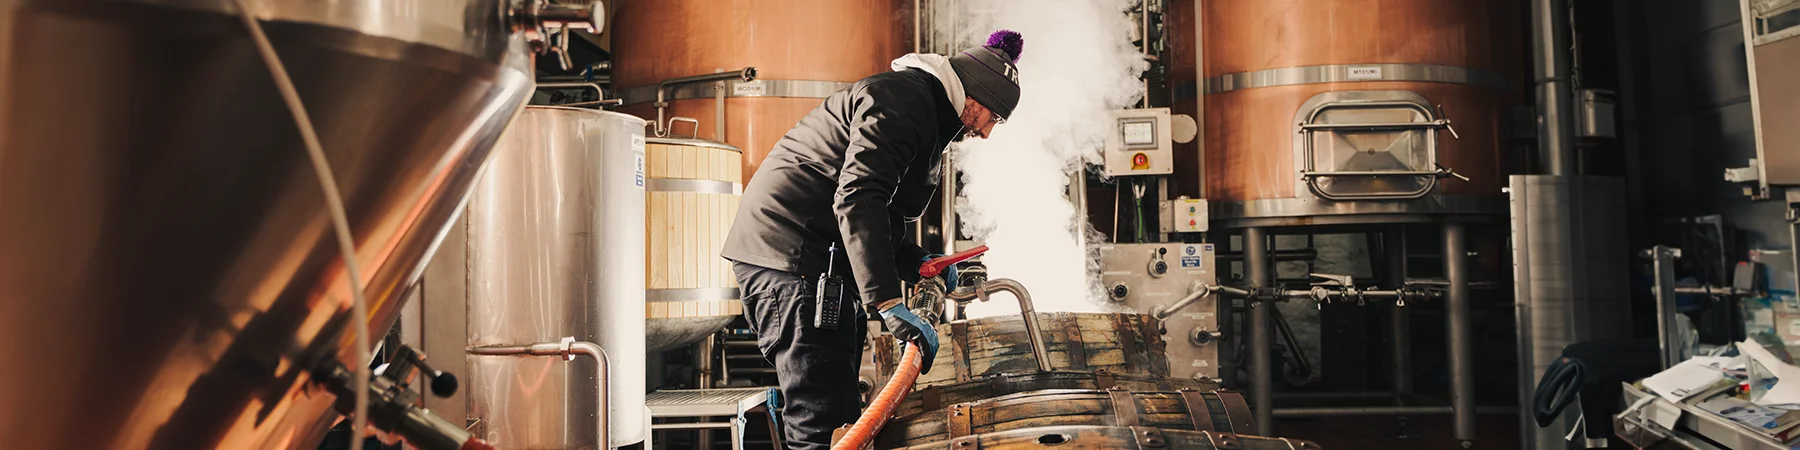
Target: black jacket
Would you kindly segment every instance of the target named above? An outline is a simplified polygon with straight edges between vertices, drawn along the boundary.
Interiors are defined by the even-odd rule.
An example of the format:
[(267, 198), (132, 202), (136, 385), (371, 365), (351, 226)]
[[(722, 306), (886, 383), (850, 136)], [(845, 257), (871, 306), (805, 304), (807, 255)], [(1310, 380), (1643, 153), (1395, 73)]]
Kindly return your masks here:
[(836, 274), (855, 280), (861, 301), (872, 303), (902, 296), (900, 280), (916, 281), (919, 262), (927, 254), (904, 236), (904, 221), (916, 220), (935, 194), (942, 151), (963, 127), (939, 80), (927, 72), (911, 69), (873, 75), (829, 96), (793, 128), (773, 148), (747, 186), (721, 256), (730, 260), (808, 276), (825, 272), (829, 245), (837, 242), (844, 250)]

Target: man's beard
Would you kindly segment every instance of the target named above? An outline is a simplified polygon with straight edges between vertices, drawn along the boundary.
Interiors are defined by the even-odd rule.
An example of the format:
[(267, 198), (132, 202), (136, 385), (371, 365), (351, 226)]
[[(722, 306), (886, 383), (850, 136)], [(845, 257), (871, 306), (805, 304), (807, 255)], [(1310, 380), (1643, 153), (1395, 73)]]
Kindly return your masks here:
[(974, 137), (977, 130), (971, 129), (969, 124), (973, 122), (978, 118), (978, 114), (971, 109), (967, 109), (960, 115), (959, 120), (962, 124), (956, 136), (950, 142), (961, 142), (969, 138)]

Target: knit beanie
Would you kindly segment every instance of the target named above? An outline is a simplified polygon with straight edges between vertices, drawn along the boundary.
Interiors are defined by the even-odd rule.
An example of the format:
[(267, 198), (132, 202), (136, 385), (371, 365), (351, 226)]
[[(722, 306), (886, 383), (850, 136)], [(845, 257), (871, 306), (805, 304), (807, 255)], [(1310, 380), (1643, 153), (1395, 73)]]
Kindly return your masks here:
[(1008, 119), (1018, 103), (1020, 95), (1016, 63), (1022, 51), (1023, 39), (1019, 33), (1007, 30), (1001, 30), (991, 34), (985, 45), (971, 48), (949, 57), (950, 64), (960, 79), (968, 96), (1003, 119)]

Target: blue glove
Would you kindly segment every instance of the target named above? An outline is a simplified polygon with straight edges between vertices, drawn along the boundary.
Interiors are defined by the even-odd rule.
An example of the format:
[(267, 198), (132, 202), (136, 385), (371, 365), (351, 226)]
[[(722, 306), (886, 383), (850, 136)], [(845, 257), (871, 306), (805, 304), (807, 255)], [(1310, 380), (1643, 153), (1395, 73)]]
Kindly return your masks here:
[[(954, 291), (957, 287), (956, 283), (958, 282), (956, 264), (951, 264), (944, 269), (939, 275), (944, 278), (945, 288), (946, 292)], [(942, 254), (929, 254), (920, 261), (923, 263), (940, 257), (947, 256)]]
[(937, 333), (932, 325), (912, 312), (903, 303), (888, 308), (879, 312), (885, 325), (896, 338), (904, 342), (913, 342), (918, 344), (924, 352), (922, 362), (922, 373), (929, 373), (939, 345)]

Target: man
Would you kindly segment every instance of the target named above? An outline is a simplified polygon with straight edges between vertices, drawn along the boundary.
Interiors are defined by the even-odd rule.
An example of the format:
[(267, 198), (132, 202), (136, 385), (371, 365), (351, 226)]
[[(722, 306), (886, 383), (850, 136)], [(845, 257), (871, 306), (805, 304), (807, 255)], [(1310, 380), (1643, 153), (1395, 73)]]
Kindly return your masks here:
[[(1002, 30), (990, 37), (989, 44), (953, 55), (911, 54), (893, 61), (893, 71), (868, 77), (828, 97), (776, 144), (746, 188), (721, 256), (733, 261), (749, 324), (757, 334), (760, 352), (774, 364), (786, 406), (782, 419), (787, 446), (794, 449), (828, 448), (833, 430), (856, 419), (860, 410), (857, 382), (866, 311), (878, 311), (890, 333), (921, 346), (927, 371), (937, 346), (935, 329), (904, 305), (901, 281), (917, 281), (917, 268), (928, 254), (903, 237), (904, 222), (917, 220), (935, 192), (941, 155), (948, 144), (970, 136), (984, 138), (1011, 114), (1020, 97), (1015, 64), (1023, 42), (1017, 33)], [(840, 327), (815, 327), (819, 303), (818, 279), (831, 276), (844, 278)]]

